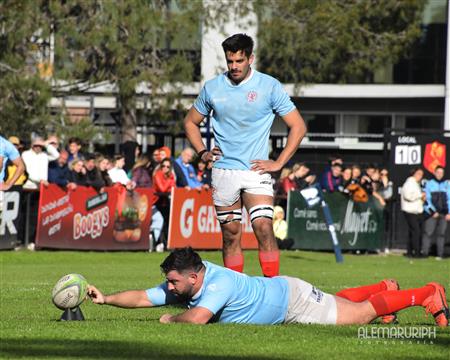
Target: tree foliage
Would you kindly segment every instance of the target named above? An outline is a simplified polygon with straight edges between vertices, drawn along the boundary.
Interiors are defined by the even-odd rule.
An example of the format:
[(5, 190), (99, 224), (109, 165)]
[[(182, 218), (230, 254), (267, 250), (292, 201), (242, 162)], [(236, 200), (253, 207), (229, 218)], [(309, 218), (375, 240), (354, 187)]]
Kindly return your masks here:
[(285, 82), (302, 83), (326, 83), (371, 82), (374, 71), (386, 64), (398, 61), (421, 34), (420, 23), (422, 12), (426, 2), (422, 0), (326, 0), (322, 1), (312, 0), (254, 0), (252, 4), (258, 15), (258, 52), (261, 68)]
[(38, 4), (33, 1), (12, 1), (0, 1), (0, 133), (5, 136), (16, 135), (20, 136), (24, 139), (28, 138), (31, 132), (41, 132), (49, 118), (49, 109), (47, 105), (51, 95), (51, 88), (49, 83), (41, 79), (36, 65), (40, 54), (40, 46), (36, 32), (39, 27), (39, 21), (31, 15), (39, 12)]

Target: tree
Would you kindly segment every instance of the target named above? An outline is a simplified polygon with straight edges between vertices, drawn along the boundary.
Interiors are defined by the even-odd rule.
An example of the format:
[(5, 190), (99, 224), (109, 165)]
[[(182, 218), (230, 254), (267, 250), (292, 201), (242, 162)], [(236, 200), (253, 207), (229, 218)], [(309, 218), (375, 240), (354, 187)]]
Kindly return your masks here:
[(51, 95), (51, 87), (49, 83), (41, 78), (37, 67), (40, 59), (41, 44), (36, 33), (39, 28), (39, 21), (31, 15), (39, 12), (39, 5), (33, 1), (12, 1), (0, 1), (0, 133), (4, 136), (16, 135), (24, 139), (29, 139), (29, 135), (33, 132), (42, 132), (50, 117), (50, 112), (48, 105)]
[[(189, 58), (189, 50), (199, 46), (197, 34), (199, 30), (201, 1), (137, 0), (112, 2), (97, 0), (86, 1), (80, 0), (68, 0), (66, 1), (50, 1), (45, 9), (45, 13), (52, 27), (55, 38), (55, 54), (56, 58), (55, 77), (69, 82), (69, 88), (79, 92), (101, 82), (107, 82), (113, 86), (113, 93), (117, 96), (122, 132), (122, 141), (135, 141), (138, 122), (136, 112), (139, 100), (145, 100), (147, 117), (169, 118), (173, 114), (173, 110), (181, 110), (181, 83), (192, 78), (193, 65)], [(149, 94), (138, 94), (137, 89), (142, 86)]]
[(302, 83), (325, 83), (372, 82), (373, 72), (388, 63), (394, 63), (407, 53), (409, 48), (421, 33), (420, 27), (422, 12), (426, 2), (422, 0), (285, 0), (255, 0), (251, 3), (258, 15), (258, 53), (260, 68), (285, 82)]

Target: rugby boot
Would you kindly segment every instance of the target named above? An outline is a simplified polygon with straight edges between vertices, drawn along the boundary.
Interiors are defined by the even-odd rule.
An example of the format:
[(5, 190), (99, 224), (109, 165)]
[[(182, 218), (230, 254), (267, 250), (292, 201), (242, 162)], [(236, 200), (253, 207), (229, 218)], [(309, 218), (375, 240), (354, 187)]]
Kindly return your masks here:
[(436, 324), (441, 327), (445, 327), (448, 326), (450, 315), (449, 308), (446, 299), (445, 288), (441, 285), (435, 282), (427, 283), (427, 286), (434, 286), (434, 293), (424, 300), (422, 306), (424, 306), (427, 314), (430, 313), (434, 316)]

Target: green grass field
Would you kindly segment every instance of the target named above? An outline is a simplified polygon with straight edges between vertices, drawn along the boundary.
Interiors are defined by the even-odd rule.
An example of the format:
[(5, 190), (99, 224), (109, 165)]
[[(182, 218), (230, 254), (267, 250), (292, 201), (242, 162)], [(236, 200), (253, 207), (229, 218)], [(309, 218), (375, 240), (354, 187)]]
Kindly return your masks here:
[[(450, 359), (450, 328), (436, 330), (436, 337), (414, 340), (386, 339), (358, 339), (358, 326), (280, 325), (276, 326), (224, 325), (217, 324), (202, 326), (179, 324), (162, 325), (157, 321), (164, 312), (178, 313), (178, 308), (165, 308), (128, 310), (96, 305), (86, 301), (82, 306), (86, 322), (58, 322), (61, 312), (51, 302), (50, 294), (55, 283), (63, 274), (75, 272), (82, 274), (93, 284), (107, 293), (128, 289), (148, 288), (163, 281), (158, 265), (167, 254), (145, 253), (41, 252), (0, 252), (1, 269), (0, 322), (0, 358), (126, 359), (335, 359)], [(403, 288), (418, 287), (430, 281), (438, 281), (450, 288), (450, 259), (439, 262), (433, 259), (412, 261), (400, 256), (357, 255), (345, 255), (345, 263), (337, 265), (331, 253), (295, 252), (282, 252), (280, 273), (303, 278), (327, 292), (334, 293), (343, 288), (372, 283), (388, 277), (395, 277)], [(399, 315), (400, 324), (389, 326), (404, 327), (434, 326), (432, 315), (427, 316), (421, 306), (402, 311)], [(250, 274), (260, 275), (256, 251), (248, 251), (246, 255), (245, 271)], [(217, 252), (201, 252), (203, 259), (221, 264), (221, 254)], [(370, 328), (378, 325), (366, 325)]]

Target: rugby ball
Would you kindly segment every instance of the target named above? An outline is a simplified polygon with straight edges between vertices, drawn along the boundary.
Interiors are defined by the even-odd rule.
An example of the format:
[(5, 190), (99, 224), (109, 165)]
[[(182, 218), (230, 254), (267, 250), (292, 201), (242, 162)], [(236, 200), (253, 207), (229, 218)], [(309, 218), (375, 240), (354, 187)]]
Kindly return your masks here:
[(81, 304), (86, 297), (88, 284), (86, 280), (82, 275), (76, 274), (68, 274), (59, 279), (53, 289), (52, 294), (52, 300), (54, 305), (60, 309), (68, 309), (74, 308)]

